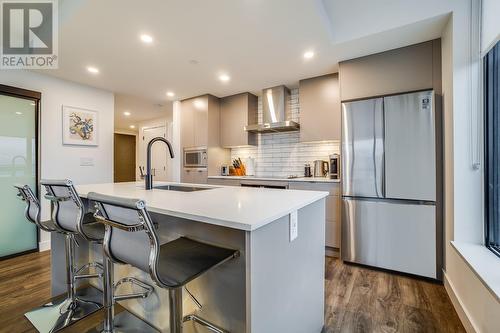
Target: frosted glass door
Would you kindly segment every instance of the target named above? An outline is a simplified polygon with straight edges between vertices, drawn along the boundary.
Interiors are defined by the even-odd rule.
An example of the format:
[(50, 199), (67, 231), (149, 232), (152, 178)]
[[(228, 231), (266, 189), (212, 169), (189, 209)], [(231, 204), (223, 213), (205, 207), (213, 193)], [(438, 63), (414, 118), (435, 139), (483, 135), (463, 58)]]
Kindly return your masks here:
[(13, 184), (28, 184), (36, 193), (36, 171), (37, 165), (36, 156), (36, 105), (34, 100), (13, 97), (0, 94), (0, 227), (0, 258), (35, 249), (37, 248), (37, 229), (33, 224), (27, 221), (24, 215), (25, 203), (16, 197), (17, 192), (14, 188)]

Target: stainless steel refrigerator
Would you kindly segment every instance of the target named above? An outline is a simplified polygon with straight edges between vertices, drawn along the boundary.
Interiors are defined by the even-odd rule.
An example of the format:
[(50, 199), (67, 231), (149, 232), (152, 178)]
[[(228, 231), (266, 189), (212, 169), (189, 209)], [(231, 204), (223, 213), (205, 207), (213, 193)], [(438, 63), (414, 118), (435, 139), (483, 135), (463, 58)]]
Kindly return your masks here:
[(440, 206), (437, 194), (438, 190), (439, 144), (439, 119), (436, 115), (434, 94), (432, 90), (342, 103), (342, 238), (341, 255), (343, 260), (437, 279), (441, 279), (442, 252)]

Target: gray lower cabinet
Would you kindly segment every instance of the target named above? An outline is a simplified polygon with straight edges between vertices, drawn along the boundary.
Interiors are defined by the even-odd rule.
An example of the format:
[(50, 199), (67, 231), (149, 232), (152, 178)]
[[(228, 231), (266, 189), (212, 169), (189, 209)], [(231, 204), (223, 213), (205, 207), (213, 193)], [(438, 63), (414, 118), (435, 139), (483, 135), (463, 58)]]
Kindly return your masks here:
[(183, 168), (181, 174), (181, 179), (182, 183), (194, 183), (194, 174), (193, 169), (191, 169)]
[(289, 189), (303, 190), (326, 191), (330, 193), (326, 198), (325, 235), (325, 242), (326, 246), (339, 249), (341, 244), (341, 206), (340, 183), (329, 183), (307, 182), (289, 182)]
[(183, 184), (184, 183), (206, 184), (207, 182), (207, 169), (185, 168), (184, 168), (181, 175)]
[[(325, 242), (326, 246), (331, 248), (340, 249), (341, 243), (341, 198), (340, 183), (330, 182), (310, 182), (294, 181), (292, 182), (278, 181), (267, 182), (267, 184), (288, 186), (289, 189), (300, 190), (308, 190), (329, 192), (329, 194), (326, 198), (325, 209), (326, 209), (325, 216)], [(261, 184), (266, 182), (255, 180), (244, 180), (234, 179), (209, 178), (207, 183), (213, 185), (236, 186), (241, 186), (242, 183), (247, 184), (253, 183), (257, 184)]]
[(201, 184), (207, 184), (208, 180), (207, 178), (208, 176), (207, 169), (201, 170), (201, 169), (194, 171), (194, 174), (193, 179), (194, 177), (194, 183)]

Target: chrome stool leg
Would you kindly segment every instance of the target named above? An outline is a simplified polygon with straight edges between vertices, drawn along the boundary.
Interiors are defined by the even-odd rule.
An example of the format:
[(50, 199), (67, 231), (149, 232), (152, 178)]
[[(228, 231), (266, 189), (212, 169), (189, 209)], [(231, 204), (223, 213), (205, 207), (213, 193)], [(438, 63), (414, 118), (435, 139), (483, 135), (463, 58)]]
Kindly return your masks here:
[(183, 316), (182, 295), (182, 287), (173, 289), (169, 289), (169, 308), (170, 316), (169, 314), (170, 332), (173, 333), (182, 333)]
[(65, 243), (66, 265), (66, 275), (67, 291), (67, 295), (68, 299), (74, 300), (75, 298), (74, 270), (74, 260), (75, 244), (75, 240), (74, 235), (68, 233), (65, 237)]
[(183, 302), (182, 304), (183, 296), (182, 292), (184, 288), (185, 288), (191, 298), (200, 309), (202, 308), (201, 304), (187, 288), (183, 287), (179, 287), (174, 289), (169, 289), (169, 307), (170, 315), (169, 319), (170, 325), (170, 333), (182, 333), (183, 327), (183, 323), (190, 321), (197, 323), (205, 327), (212, 332), (219, 333), (230, 333), (225, 331), (206, 320), (196, 315), (192, 314), (183, 316)]
[(184, 322), (191, 321), (195, 322), (205, 327), (209, 330), (216, 333), (228, 333), (230, 332), (221, 329), (213, 324), (202, 318), (192, 314), (190, 315), (185, 316), (183, 320)]
[[(104, 320), (100, 325), (87, 331), (87, 333), (130, 333), (135, 332), (154, 333), (158, 333), (159, 331), (147, 323), (126, 310), (123, 311), (116, 315), (114, 313), (114, 305), (116, 301), (131, 299), (144, 298), (148, 297), (153, 292), (153, 287), (137, 279), (129, 277), (121, 278), (116, 284), (112, 284), (114, 280), (113, 263), (104, 253), (103, 291), (104, 301)], [(125, 283), (129, 283), (133, 285), (137, 286), (143, 290), (142, 292), (135, 292), (128, 294), (115, 295), (115, 290)]]
[[(76, 288), (75, 281), (74, 252), (75, 250), (75, 236), (71, 234), (65, 234), (66, 273), (67, 295), (25, 313), (26, 317), (40, 333), (51, 333), (56, 332), (68, 326), (102, 308), (102, 293), (97, 289), (92, 287)], [(89, 277), (95, 277), (94, 275)]]
[(103, 328), (102, 332), (113, 332), (114, 311), (113, 288), (113, 263), (105, 256), (103, 260), (104, 262), (103, 290), (104, 302), (104, 308), (105, 312), (104, 317)]

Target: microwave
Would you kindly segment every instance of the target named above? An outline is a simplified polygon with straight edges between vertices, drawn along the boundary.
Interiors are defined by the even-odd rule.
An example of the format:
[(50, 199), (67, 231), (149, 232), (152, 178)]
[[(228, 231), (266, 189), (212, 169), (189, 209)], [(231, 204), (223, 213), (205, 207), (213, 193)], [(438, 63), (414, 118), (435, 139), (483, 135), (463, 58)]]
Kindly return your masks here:
[(207, 166), (207, 152), (206, 148), (185, 148), (184, 151), (184, 155), (183, 164), (185, 168), (206, 168)]

